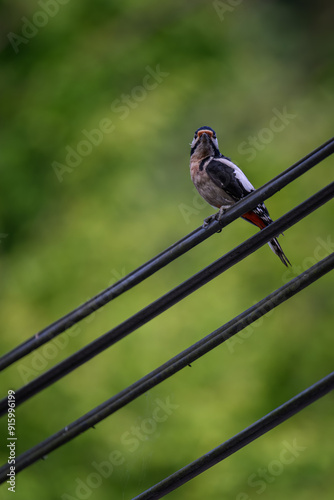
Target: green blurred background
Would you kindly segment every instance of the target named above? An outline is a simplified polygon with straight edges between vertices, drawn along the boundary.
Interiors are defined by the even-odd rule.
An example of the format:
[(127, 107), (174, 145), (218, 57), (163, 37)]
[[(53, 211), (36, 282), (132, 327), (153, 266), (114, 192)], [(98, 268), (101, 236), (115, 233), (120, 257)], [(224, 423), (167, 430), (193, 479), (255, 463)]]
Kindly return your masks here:
[[(201, 225), (212, 210), (197, 197), (189, 176), (189, 146), (195, 129), (206, 124), (216, 129), (222, 153), (233, 158), (257, 188), (332, 136), (333, 112), (333, 2), (203, 1), (176, 2), (88, 0), (1, 1), (1, 65), (0, 88), (1, 118), (1, 211), (0, 215), (1, 317), (1, 354), (12, 348)], [(232, 436), (333, 370), (333, 276), (327, 275), (235, 339), (221, 346), (98, 425), (16, 476), (17, 499), (122, 499), (127, 500)], [(280, 241), (293, 266), (288, 272), (267, 245), (157, 318), (17, 409), (17, 454), (25, 451), (149, 372), (333, 251), (333, 205), (329, 203), (290, 229)], [(328, 396), (167, 497), (173, 499), (234, 499), (333, 499), (333, 395)], [(111, 304), (1, 374), (2, 396), (27, 382), (134, 313), (253, 234), (255, 229), (240, 219)], [(273, 218), (277, 218), (332, 180), (333, 158), (329, 158), (266, 202)], [(1, 419), (1, 463), (5, 463), (6, 421)], [(6, 485), (1, 485), (0, 498), (11, 498)], [(295, 455), (283, 451), (297, 444)], [(284, 455), (291, 459), (289, 464), (281, 462)], [(167, 401), (174, 407), (162, 410)]]

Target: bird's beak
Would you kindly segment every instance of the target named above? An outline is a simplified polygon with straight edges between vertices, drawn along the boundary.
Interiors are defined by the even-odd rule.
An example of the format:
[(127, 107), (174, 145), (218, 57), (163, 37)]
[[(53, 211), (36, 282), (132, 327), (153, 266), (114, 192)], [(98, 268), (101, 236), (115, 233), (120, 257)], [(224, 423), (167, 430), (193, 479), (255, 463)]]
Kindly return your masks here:
[(206, 134), (212, 138), (213, 136), (213, 132), (210, 130), (202, 129), (204, 130), (200, 130), (197, 134), (199, 138), (202, 134)]

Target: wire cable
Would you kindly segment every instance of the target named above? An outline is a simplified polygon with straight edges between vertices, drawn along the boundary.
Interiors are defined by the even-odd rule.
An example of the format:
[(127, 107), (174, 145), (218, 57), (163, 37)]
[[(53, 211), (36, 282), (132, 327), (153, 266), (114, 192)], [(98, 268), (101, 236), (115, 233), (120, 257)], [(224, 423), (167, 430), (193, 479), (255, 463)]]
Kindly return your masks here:
[[(334, 181), (327, 186), (259, 232), (205, 268), (117, 326), (76, 352), (16, 391), (16, 407), (22, 403), (74, 370), (137, 329), (219, 275), (273, 238), (334, 197)], [(0, 400), (0, 416), (7, 412), (7, 397)]]
[(141, 282), (221, 229), (254, 207), (259, 203), (270, 197), (285, 186), (329, 156), (334, 153), (334, 138), (332, 138), (293, 165), (236, 204), (225, 214), (220, 222), (214, 221), (206, 228), (198, 228), (120, 280), (61, 318), (39, 332), (0, 358), (0, 372), (4, 369), (55, 337), (125, 292)]
[[(204, 355), (264, 315), (314, 282), (334, 268), (334, 252), (281, 287), (273, 292), (253, 306), (185, 350), (145, 376), (92, 410), (40, 443), (25, 452), (16, 458), (16, 473), (21, 471), (95, 425), (140, 396)], [(0, 484), (6, 481), (10, 465), (6, 464), (0, 468)]]
[(319, 399), (327, 394), (334, 389), (334, 372), (333, 372), (297, 395), (245, 429), (217, 447), (155, 485), (132, 499), (133, 500), (156, 500), (163, 497), (218, 463), (277, 426)]

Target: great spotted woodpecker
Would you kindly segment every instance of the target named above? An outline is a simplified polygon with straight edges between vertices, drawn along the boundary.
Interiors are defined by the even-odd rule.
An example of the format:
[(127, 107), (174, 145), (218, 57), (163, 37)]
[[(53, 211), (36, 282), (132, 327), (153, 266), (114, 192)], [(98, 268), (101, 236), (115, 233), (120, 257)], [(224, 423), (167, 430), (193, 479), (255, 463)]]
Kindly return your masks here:
[[(215, 131), (206, 125), (196, 130), (191, 146), (190, 161), (190, 168), (191, 178), (196, 188), (202, 197), (212, 206), (219, 209), (219, 213), (205, 219), (203, 226), (206, 227), (212, 218), (221, 217), (226, 210), (255, 189), (240, 168), (233, 163), (229, 158), (221, 154), (219, 150), (218, 143)], [(242, 215), (243, 218), (262, 229), (272, 223), (269, 213), (264, 203), (260, 203), (252, 210)], [(278, 242), (277, 238), (273, 238), (268, 244), (272, 250), (286, 266), (291, 265)]]

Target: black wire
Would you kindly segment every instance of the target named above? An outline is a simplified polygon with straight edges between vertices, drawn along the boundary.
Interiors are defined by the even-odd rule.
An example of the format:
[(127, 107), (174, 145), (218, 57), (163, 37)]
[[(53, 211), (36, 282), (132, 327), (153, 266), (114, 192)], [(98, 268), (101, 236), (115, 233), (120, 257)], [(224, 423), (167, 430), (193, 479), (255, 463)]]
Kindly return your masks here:
[[(137, 329), (181, 300), (259, 248), (270, 240), (331, 199), (334, 195), (334, 181), (324, 188), (262, 230), (202, 270), (123, 322), (53, 367), (21, 388), (16, 391), (16, 407), (75, 369)], [(7, 412), (7, 398), (3, 398), (0, 402), (0, 416)]]
[(123, 293), (141, 282), (174, 260), (218, 231), (221, 227), (225, 227), (237, 218), (253, 208), (260, 202), (268, 198), (334, 152), (334, 138), (332, 138), (257, 190), (239, 202), (226, 213), (220, 223), (214, 222), (206, 229), (198, 228), (117, 282), (55, 322), (42, 330), (0, 358), (0, 371), (52, 339)]
[[(276, 307), (302, 290), (334, 268), (334, 251), (333, 253), (270, 294), (253, 306), (210, 334), (202, 339), (119, 393), (92, 410), (53, 435), (16, 458), (16, 473), (24, 469), (87, 430), (149, 390), (156, 386), (213, 349)], [(10, 465), (6, 464), (0, 468), (0, 483), (6, 481)]]
[(294, 397), (222, 444), (176, 472), (142, 493), (131, 500), (156, 500), (161, 498), (171, 492), (239, 450), (256, 439), (277, 426), (306, 407), (327, 394), (334, 389), (334, 372), (333, 372)]

